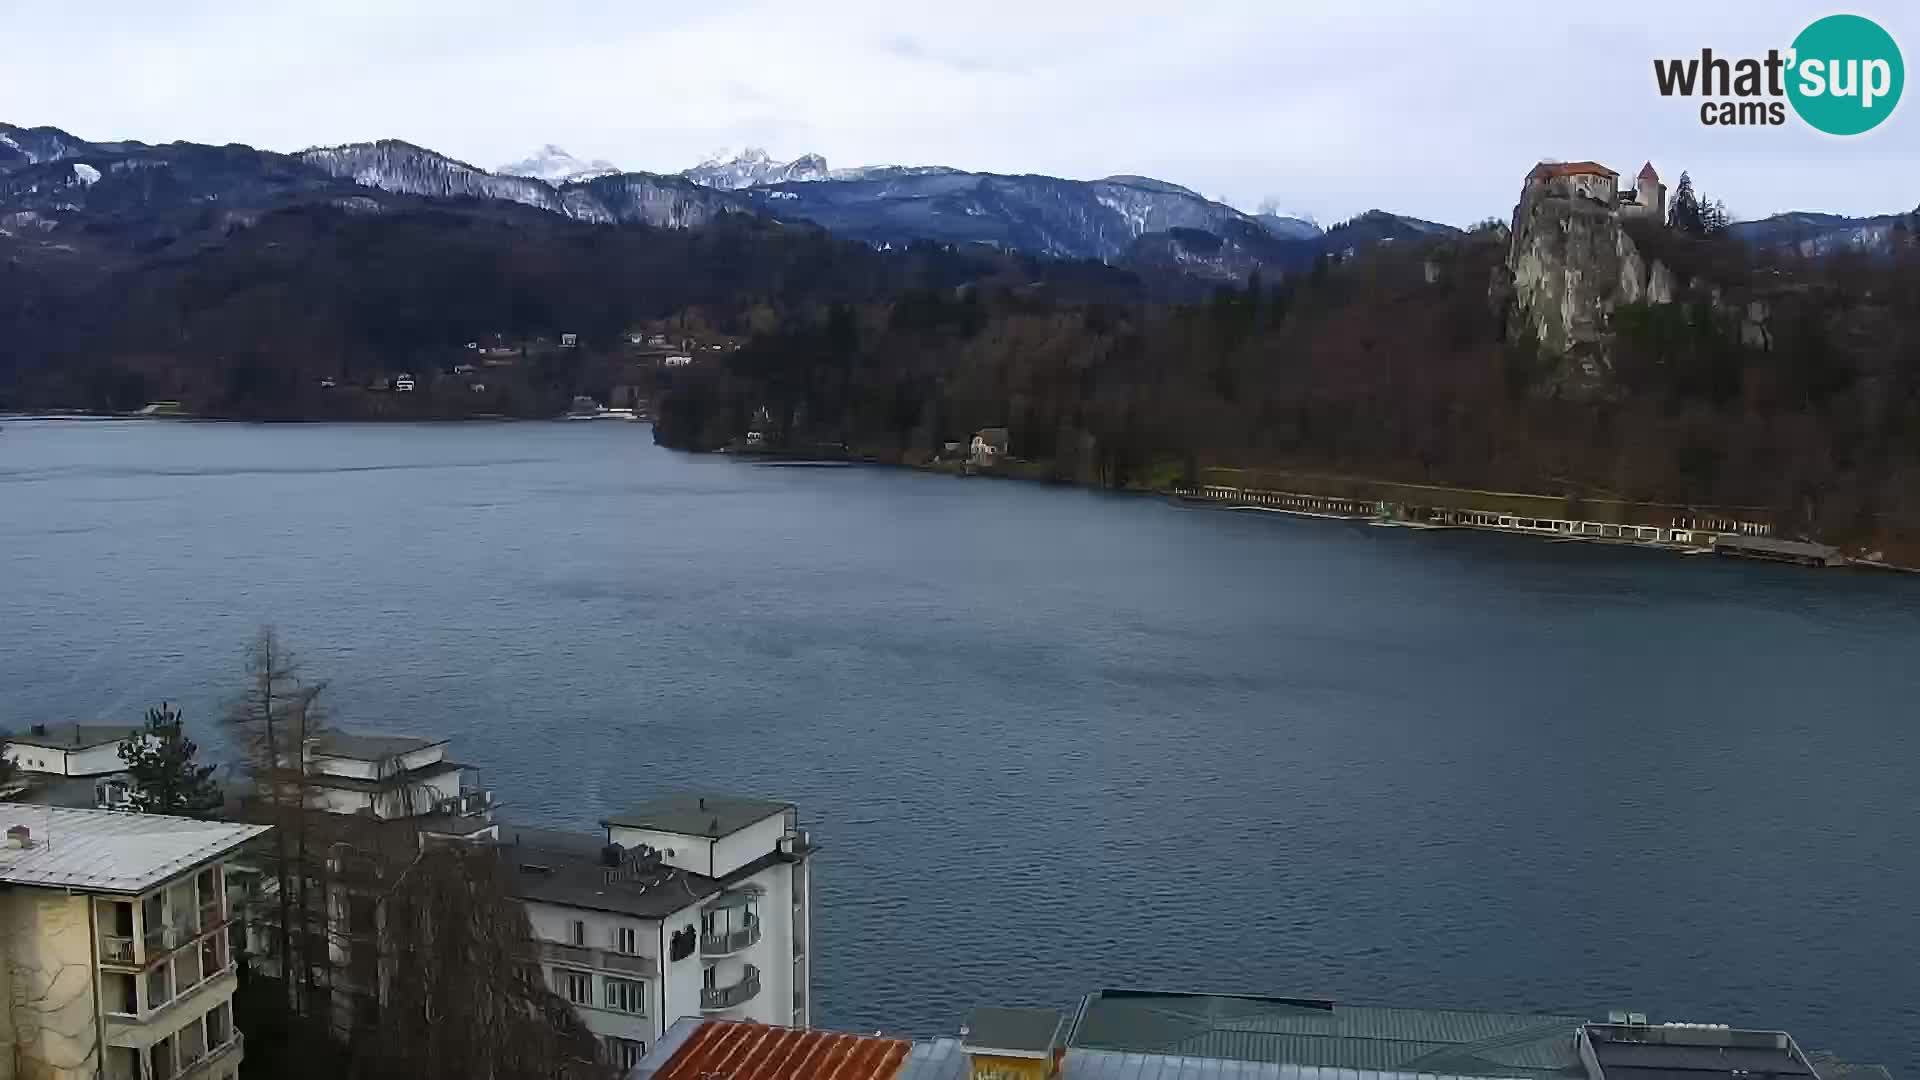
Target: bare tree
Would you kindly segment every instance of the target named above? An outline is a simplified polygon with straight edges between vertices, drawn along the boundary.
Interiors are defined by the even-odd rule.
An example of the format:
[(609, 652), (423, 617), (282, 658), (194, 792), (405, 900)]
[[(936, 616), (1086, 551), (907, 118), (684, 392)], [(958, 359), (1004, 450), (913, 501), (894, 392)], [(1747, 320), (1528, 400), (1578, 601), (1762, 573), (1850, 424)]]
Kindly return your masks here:
[[(306, 767), (306, 747), (324, 731), (324, 711), (319, 700), (326, 684), (303, 682), (298, 660), (271, 626), (261, 626), (246, 651), (247, 689), (228, 706), (224, 720), (237, 732), (253, 787), (251, 802), (274, 828), (273, 861), (279, 913), (277, 936), (280, 970), (288, 1011), (306, 1012), (317, 989), (316, 965), (327, 961), (324, 949), (316, 958), (310, 926), (314, 891), (308, 887), (311, 869), (307, 857), (309, 817), (313, 794)], [(295, 985), (305, 986), (305, 998), (296, 1002)], [(296, 985), (294, 968), (297, 963), (302, 972)], [(324, 919), (324, 889), (319, 892)]]

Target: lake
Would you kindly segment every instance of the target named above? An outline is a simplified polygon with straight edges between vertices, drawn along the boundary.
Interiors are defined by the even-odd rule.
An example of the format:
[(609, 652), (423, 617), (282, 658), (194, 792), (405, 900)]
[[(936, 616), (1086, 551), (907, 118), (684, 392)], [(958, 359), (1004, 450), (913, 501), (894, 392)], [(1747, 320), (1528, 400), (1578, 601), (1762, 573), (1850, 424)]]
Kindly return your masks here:
[(1920, 983), (1919, 578), (1750, 564), (1460, 532), (1424, 532), (1171, 506), (1155, 499), (873, 468), (771, 468), (657, 449), (640, 424), (285, 425), (149, 422), (4, 422), (0, 464), (0, 723), (138, 719), (146, 705), (170, 699), (216, 755), (219, 705), (243, 685), (242, 649), (258, 623), (273, 622), (327, 689), (339, 727), (450, 735), (518, 821), (590, 829), (601, 816), (661, 790), (691, 788), (791, 798), (826, 846), (816, 863), (815, 1022), (923, 1034), (951, 1032), (973, 1004), (1069, 1004), (1108, 985), (1319, 995), (1396, 1004), (1641, 1011), (1666, 1019), (1787, 1027), (1803, 1043), (1920, 1072), (1911, 995)]

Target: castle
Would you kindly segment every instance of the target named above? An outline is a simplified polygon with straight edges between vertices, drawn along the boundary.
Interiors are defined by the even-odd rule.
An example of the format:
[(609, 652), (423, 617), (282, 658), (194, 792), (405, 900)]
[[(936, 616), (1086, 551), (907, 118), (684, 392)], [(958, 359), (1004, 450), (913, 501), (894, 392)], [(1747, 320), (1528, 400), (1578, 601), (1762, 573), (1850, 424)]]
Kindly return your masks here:
[(1618, 184), (1619, 174), (1596, 162), (1540, 162), (1528, 174), (1523, 195), (1557, 195), (1565, 197), (1581, 196), (1600, 203), (1619, 215), (1650, 218), (1656, 222), (1664, 222), (1666, 215), (1666, 189), (1649, 160), (1640, 171), (1633, 187), (1621, 191)]

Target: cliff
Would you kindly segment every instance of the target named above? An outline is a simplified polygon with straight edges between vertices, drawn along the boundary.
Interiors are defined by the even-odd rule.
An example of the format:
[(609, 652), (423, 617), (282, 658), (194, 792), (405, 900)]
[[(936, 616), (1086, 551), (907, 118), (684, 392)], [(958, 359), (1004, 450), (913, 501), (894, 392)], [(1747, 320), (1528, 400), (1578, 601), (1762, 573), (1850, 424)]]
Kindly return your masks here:
[(1515, 210), (1504, 280), (1494, 282), (1494, 299), (1506, 308), (1508, 338), (1517, 343), (1533, 341), (1556, 369), (1555, 385), (1562, 390), (1592, 393), (1606, 390), (1613, 371), (1611, 324), (1614, 311), (1623, 304), (1666, 304), (1675, 301), (1676, 279), (1666, 263), (1645, 255), (1619, 216), (1603, 204), (1585, 197), (1527, 188)]

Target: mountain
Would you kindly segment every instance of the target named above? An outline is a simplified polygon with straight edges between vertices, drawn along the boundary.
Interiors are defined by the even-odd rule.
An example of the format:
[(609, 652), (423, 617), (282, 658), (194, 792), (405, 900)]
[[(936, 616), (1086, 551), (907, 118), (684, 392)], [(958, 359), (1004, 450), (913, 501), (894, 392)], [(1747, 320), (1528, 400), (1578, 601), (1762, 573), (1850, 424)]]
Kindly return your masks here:
[(1406, 242), (1457, 235), (1463, 231), (1452, 226), (1388, 212), (1374, 208), (1332, 227), (1321, 236), (1320, 245), (1327, 252), (1347, 256), (1380, 243)]
[(1272, 234), (1283, 239), (1300, 240), (1312, 239), (1323, 234), (1322, 228), (1316, 223), (1307, 219), (1263, 212), (1255, 215), (1255, 219)]
[(555, 144), (546, 144), (528, 158), (496, 167), (493, 171), (497, 174), (535, 179), (556, 185), (620, 173), (620, 168), (600, 158), (586, 163)]
[(830, 172), (825, 159), (816, 154), (806, 154), (789, 162), (773, 161), (763, 148), (750, 147), (731, 157), (726, 150), (718, 152), (680, 175), (702, 186), (732, 191), (760, 185), (824, 180), (829, 178)]
[(0, 173), (31, 165), (60, 160), (93, 149), (91, 145), (57, 128), (41, 127), (26, 129), (0, 122)]
[(385, 191), (441, 198), (486, 198), (507, 200), (556, 213), (566, 212), (555, 186), (540, 180), (516, 176), (501, 176), (401, 140), (387, 140), (305, 150), (298, 158), (336, 177)]
[(1737, 222), (1728, 227), (1731, 234), (1757, 249), (1790, 250), (1807, 257), (1823, 257), (1841, 253), (1885, 255), (1893, 251), (1896, 229), (1905, 222), (1910, 236), (1920, 215), (1920, 207), (1913, 214), (1854, 217), (1812, 212), (1788, 212), (1758, 220)]

